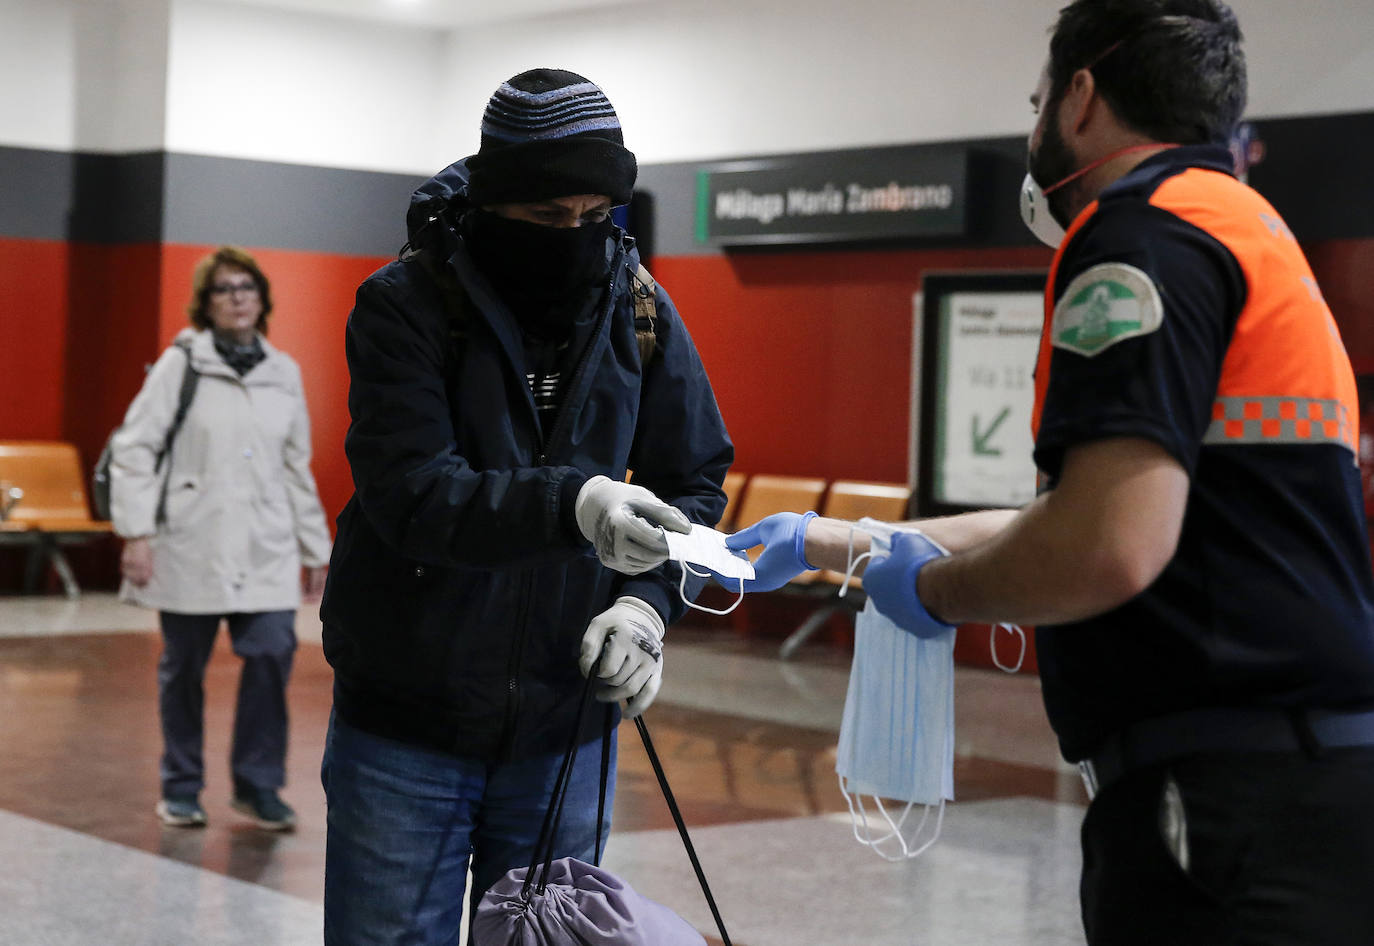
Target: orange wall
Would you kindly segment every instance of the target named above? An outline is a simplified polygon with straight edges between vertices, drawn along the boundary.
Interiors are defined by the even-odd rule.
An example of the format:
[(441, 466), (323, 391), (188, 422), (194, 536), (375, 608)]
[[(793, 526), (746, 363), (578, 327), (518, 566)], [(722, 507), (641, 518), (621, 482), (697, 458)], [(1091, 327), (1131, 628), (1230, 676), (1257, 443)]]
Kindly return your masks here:
[[(780, 252), (656, 259), (655, 275), (678, 304), (702, 354), (735, 444), (739, 470), (897, 481), (906, 479), (913, 297), (924, 271), (1045, 267), (1050, 253), (1037, 247), (1005, 250)], [(5, 239), (0, 248), (0, 438), (68, 439), (78, 443), (89, 466), (143, 379), (143, 369), (184, 325), (192, 268), (212, 247), (150, 244), (117, 246)], [(252, 248), (272, 282), (275, 302), (270, 338), (301, 363), (312, 417), (315, 473), (331, 521), (352, 492), (342, 447), (347, 417), (343, 330), (357, 284), (387, 259)], [(1317, 244), (1308, 251), (1358, 367), (1374, 370), (1374, 302), (1366, 274), (1374, 270), (1374, 239)]]
[(1327, 241), (1305, 247), (1317, 281), (1339, 325), (1344, 342), (1358, 373), (1374, 373), (1374, 239)]
[(781, 473), (907, 482), (913, 300), (924, 271), (1047, 267), (1049, 251), (1028, 248), (1004, 250), (750, 253), (735, 256), (661, 258), (654, 261), (654, 274), (680, 308), (703, 358), (737, 451), (736, 468), (748, 473)]
[(68, 245), (64, 242), (0, 238), (0, 439), (59, 439), (62, 433), (64, 352), (66, 347), (68, 299), (67, 294)]
[[(152, 244), (117, 245), (2, 239), (0, 243), (0, 439), (58, 439), (76, 442), (89, 472), (110, 431), (121, 422), (125, 409), (143, 381), (144, 369), (185, 325), (193, 266), (214, 247)], [(315, 475), (331, 523), (351, 494), (351, 482), (342, 447), (347, 424), (347, 374), (343, 351), (343, 331), (356, 286), (386, 259), (250, 248), (272, 282), (274, 302), (270, 339), (300, 362), (312, 417)], [(101, 543), (99, 548), (73, 550), (71, 558), (84, 587), (113, 587), (117, 580), (117, 543)], [(0, 584), (7, 587), (18, 583), (20, 551), (9, 549), (0, 563)]]
[[(347, 403), (348, 377), (344, 354), (344, 330), (358, 284), (388, 260), (384, 258), (339, 256), (299, 251), (249, 248), (271, 282), (274, 307), (269, 327), (269, 341), (295, 358), (301, 366), (312, 421), (313, 467), (325, 509), (331, 524), (352, 493), (352, 483), (343, 451), (343, 442), (348, 424)], [(164, 346), (187, 324), (185, 309), (191, 294), (191, 275), (196, 263), (215, 248), (206, 246), (165, 246), (158, 333), (159, 347)]]

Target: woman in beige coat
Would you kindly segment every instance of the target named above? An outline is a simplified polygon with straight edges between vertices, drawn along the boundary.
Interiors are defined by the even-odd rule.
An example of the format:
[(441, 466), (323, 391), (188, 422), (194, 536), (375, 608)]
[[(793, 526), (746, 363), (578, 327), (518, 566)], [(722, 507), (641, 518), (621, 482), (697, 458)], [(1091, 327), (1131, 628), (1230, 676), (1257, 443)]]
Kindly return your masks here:
[[(202, 786), (203, 675), (221, 619), (226, 619), (234, 651), (243, 660), (231, 756), (235, 807), (267, 829), (287, 830), (294, 826), (294, 811), (280, 799), (287, 738), (286, 687), (296, 643), (293, 620), (302, 598), (302, 565), (307, 596), (320, 594), (330, 553), (330, 535), (311, 471), (309, 421), (298, 364), (264, 340), (271, 304), (269, 283), (251, 256), (234, 247), (223, 247), (197, 265), (189, 311), (191, 324), (154, 364), (111, 444), (111, 506), (115, 531), (126, 540), (121, 560), (123, 600), (159, 610), (164, 646), (158, 669), (160, 713), (164, 739), (158, 816), (168, 825), (195, 826), (207, 822), (198, 798)], [(196, 377), (193, 397), (167, 454), (158, 462), (179, 404), (188, 358)]]

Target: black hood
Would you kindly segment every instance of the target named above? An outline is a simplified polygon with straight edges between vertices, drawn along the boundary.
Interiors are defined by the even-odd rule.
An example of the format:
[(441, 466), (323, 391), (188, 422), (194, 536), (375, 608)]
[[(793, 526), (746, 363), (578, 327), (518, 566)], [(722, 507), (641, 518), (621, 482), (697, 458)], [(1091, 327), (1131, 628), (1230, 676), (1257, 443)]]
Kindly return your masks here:
[(441, 217), (446, 219), (450, 228), (470, 205), (467, 198), (469, 174), (467, 167), (468, 158), (453, 163), (436, 174), (419, 187), (412, 195), (406, 217), (407, 237), (411, 246), (418, 248), (425, 237), (421, 234), (431, 222)]

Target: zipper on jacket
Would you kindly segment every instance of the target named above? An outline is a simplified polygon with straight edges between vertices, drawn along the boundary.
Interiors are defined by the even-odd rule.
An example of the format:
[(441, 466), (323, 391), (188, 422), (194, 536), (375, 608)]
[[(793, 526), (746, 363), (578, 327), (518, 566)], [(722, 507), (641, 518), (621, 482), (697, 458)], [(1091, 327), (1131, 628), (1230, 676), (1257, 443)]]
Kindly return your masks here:
[(502, 759), (507, 760), (513, 755), (516, 739), (516, 727), (518, 723), (520, 698), (519, 677), (525, 643), (528, 636), (529, 604), (534, 584), (530, 574), (527, 570), (521, 577), (519, 592), (521, 596), (516, 624), (517, 632), (507, 671), (507, 694), (505, 710), (505, 721), (501, 752)]
[[(505, 725), (506, 731), (502, 749), (503, 756), (508, 759), (514, 750), (520, 703), (519, 677), (525, 643), (529, 635), (529, 604), (533, 589), (533, 578), (527, 571), (521, 581), (521, 598), (516, 642), (508, 669)], [(577, 389), (590, 361), (590, 353), (614, 310), (616, 299), (616, 287), (625, 254), (623, 245), (618, 245), (612, 259), (607, 303), (600, 316), (596, 327), (584, 348), (569, 383), (569, 390)], [(568, 412), (568, 401), (566, 397), (560, 404), (547, 437), (542, 436), (542, 426), (537, 427), (541, 433), (541, 443), (536, 465), (543, 466), (549, 461), (548, 449), (563, 426)]]
[[(590, 361), (590, 353), (615, 307), (616, 299), (615, 291), (624, 257), (624, 247), (618, 245), (611, 264), (611, 275), (607, 295), (609, 301), (599, 317), (595, 330), (588, 338), (588, 342), (584, 347), (573, 373), (569, 379), (568, 390), (570, 391), (578, 387)], [(542, 441), (537, 465), (542, 466), (548, 462), (548, 447), (556, 441), (556, 435), (561, 431), (568, 412), (568, 399), (564, 398), (559, 405), (548, 434)]]

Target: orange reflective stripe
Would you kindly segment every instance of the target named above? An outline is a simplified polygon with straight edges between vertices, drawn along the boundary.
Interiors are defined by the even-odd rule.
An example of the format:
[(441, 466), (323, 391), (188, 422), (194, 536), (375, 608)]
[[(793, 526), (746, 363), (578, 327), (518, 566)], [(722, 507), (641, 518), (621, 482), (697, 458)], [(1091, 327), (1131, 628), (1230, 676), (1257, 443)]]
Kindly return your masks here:
[(1353, 372), (1334, 320), (1297, 241), (1275, 209), (1257, 192), (1226, 174), (1193, 167), (1161, 183), (1150, 202), (1205, 231), (1227, 247), (1241, 267), (1247, 286), (1247, 297), (1222, 366), (1213, 418), (1204, 443), (1341, 443), (1357, 453), (1358, 400)]
[[(1222, 172), (1192, 167), (1162, 182), (1149, 202), (1198, 227), (1222, 243), (1238, 262), (1248, 291), (1222, 365), (1211, 422), (1203, 438), (1206, 444), (1272, 443), (1299, 444), (1340, 443), (1358, 455), (1358, 400), (1353, 372), (1334, 320), (1299, 245), (1275, 209), (1253, 189)], [(1050, 375), (1055, 285), (1066, 246), (1099, 208), (1094, 201), (1075, 220), (1051, 265), (1045, 292), (1045, 319), (1036, 366), (1032, 434), (1038, 435)]]
[(1214, 403), (1211, 422), (1204, 435), (1203, 442), (1209, 444), (1283, 443), (1292, 444), (1337, 443), (1357, 452), (1356, 424), (1346, 405), (1335, 399), (1266, 396), (1262, 397), (1218, 397)]
[(1078, 216), (1071, 224), (1055, 255), (1049, 270), (1045, 290), (1045, 313), (1034, 376), (1034, 400), (1032, 408), (1031, 425), (1032, 438), (1037, 437), (1049, 381), (1052, 352), (1053, 318), (1056, 301), (1055, 288), (1058, 272), (1066, 248), (1074, 237), (1097, 211), (1099, 204), (1095, 199)]

